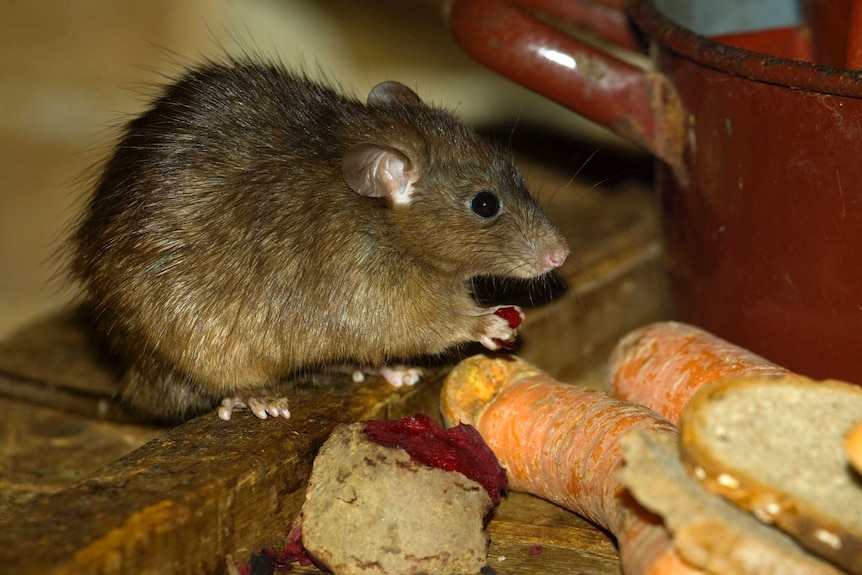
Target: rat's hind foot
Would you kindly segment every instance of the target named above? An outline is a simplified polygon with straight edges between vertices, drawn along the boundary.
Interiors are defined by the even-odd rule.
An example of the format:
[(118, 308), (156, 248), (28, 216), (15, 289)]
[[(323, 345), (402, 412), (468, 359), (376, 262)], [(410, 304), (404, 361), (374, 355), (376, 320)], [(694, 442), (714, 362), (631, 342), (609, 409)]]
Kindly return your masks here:
[(377, 368), (358, 368), (353, 370), (353, 381), (358, 382), (363, 381), (366, 374), (371, 375), (379, 375), (385, 379), (388, 383), (394, 387), (399, 388), (403, 386), (411, 386), (418, 382), (424, 371), (420, 368), (411, 368), (401, 365), (385, 366)]
[(266, 419), (269, 417), (282, 417), (286, 419), (290, 417), (290, 413), (288, 407), (288, 400), (283, 397), (277, 397), (265, 396), (255, 397), (233, 396), (235, 397), (225, 398), (218, 409), (218, 416), (224, 421), (230, 420), (234, 410), (240, 408), (248, 408), (258, 419)]
[(405, 366), (396, 366), (392, 367), (384, 366), (378, 369), (378, 374), (385, 378), (388, 383), (394, 387), (399, 388), (403, 386), (411, 386), (418, 382), (423, 372), (421, 368), (409, 368)]

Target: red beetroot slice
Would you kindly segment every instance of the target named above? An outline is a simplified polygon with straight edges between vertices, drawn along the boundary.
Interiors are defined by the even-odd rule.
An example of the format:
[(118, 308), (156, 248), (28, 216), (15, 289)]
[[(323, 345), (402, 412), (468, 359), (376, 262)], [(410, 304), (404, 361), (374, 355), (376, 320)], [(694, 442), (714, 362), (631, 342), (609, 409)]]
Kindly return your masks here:
[[(522, 321), (522, 314), (518, 309), (512, 306), (497, 308), (493, 313), (501, 317), (507, 321), (511, 329), (517, 329), (520, 325)], [(514, 341), (505, 341), (495, 337), (494, 341), (502, 349), (509, 351), (513, 351), (516, 347)]]
[[(287, 541), (281, 552), (265, 551), (270, 555), (277, 566), (281, 567), (288, 566), (293, 563), (299, 563), (300, 566), (311, 566), (313, 562), (306, 552), (302, 542), (302, 534), (301, 525), (295, 524), (289, 533)], [(249, 575), (256, 575), (253, 572)]]
[(502, 307), (494, 311), (494, 314), (503, 318), (508, 321), (510, 329), (517, 329), (520, 325), (522, 321), (522, 316), (520, 311), (516, 308), (512, 306)]
[(507, 479), (505, 471), (499, 464), (495, 456), (476, 430), (471, 426), (464, 424), (445, 430), (434, 420), (425, 414), (419, 414), (390, 422), (378, 420), (365, 422), (365, 433), (369, 440), (385, 447), (403, 448), (413, 460), (428, 466), (449, 470), (457, 471), (480, 484), (486, 489), (495, 508), (499, 502), (501, 494), (507, 487)]

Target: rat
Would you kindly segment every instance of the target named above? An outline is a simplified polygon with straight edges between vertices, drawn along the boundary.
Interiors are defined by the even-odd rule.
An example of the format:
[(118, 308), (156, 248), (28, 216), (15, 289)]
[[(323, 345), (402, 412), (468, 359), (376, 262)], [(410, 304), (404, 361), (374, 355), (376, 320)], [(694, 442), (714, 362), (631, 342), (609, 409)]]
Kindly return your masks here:
[(259, 418), (290, 416), (288, 400), (271, 390), (280, 379), (295, 372), (333, 365), (353, 365), (375, 369), (395, 386), (415, 383), (421, 371), (404, 367), (400, 361), (437, 354), (473, 341), (495, 350), (513, 340), (521, 317), (510, 323), (498, 307), (481, 308), (469, 288), (474, 277), (537, 278), (561, 266), (568, 255), (568, 244), (542, 211), (506, 152), (481, 138), (448, 111), (427, 104), (408, 87), (392, 80), (374, 86), (363, 103), (274, 61), (230, 57), (191, 68), (161, 92), (143, 113), (128, 122), (95, 182), (89, 201), (71, 233), (70, 270), (88, 303), (94, 331), (122, 365), (119, 397), (143, 418), (179, 422), (216, 408), (220, 418), (228, 420), (235, 409), (247, 407)]

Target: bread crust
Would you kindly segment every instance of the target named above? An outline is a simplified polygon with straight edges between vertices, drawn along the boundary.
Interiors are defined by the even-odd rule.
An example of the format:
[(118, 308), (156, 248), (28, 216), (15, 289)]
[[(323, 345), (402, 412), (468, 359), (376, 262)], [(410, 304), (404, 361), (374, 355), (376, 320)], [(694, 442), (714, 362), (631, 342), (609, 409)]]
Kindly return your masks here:
[(836, 381), (817, 382), (803, 377), (791, 376), (729, 378), (705, 387), (692, 398), (681, 419), (681, 456), (687, 468), (707, 489), (724, 497), (768, 524), (773, 524), (793, 537), (803, 546), (852, 573), (862, 573), (862, 483), (857, 472), (849, 466), (843, 448), (845, 436), (862, 417), (862, 389), (854, 385)]
[(710, 573), (726, 575), (837, 575), (841, 572), (836, 567), (801, 548), (789, 535), (764, 524), (718, 495), (704, 488), (685, 468), (680, 460), (678, 442), (649, 430), (634, 428), (623, 437), (622, 444), (626, 465), (621, 472), (621, 479), (636, 500), (650, 510), (660, 515), (673, 535), (673, 545), (687, 562)]

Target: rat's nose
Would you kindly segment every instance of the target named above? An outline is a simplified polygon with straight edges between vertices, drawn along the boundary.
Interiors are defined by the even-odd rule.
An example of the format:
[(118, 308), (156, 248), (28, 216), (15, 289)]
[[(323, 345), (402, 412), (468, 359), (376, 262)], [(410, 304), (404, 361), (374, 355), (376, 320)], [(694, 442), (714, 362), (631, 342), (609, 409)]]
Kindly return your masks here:
[(569, 253), (569, 249), (565, 242), (551, 246), (545, 253), (544, 262), (549, 269), (555, 269), (560, 267), (566, 259)]

